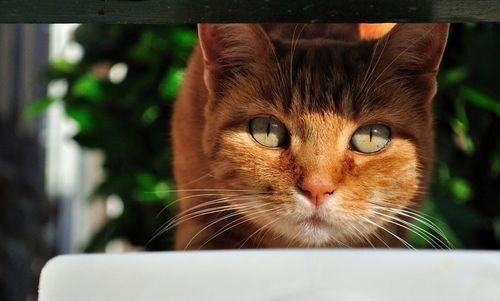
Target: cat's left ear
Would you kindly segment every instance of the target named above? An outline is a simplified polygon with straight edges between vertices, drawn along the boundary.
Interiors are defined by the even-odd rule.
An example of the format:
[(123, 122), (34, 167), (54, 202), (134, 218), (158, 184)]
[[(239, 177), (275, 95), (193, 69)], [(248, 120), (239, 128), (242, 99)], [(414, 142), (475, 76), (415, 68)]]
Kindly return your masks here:
[(252, 72), (252, 68), (259, 64), (266, 64), (272, 46), (270, 41), (263, 29), (259, 25), (251, 24), (199, 24), (198, 29), (199, 41), (204, 61), (204, 78), (206, 86), (210, 93), (215, 94), (222, 92), (233, 77), (238, 74), (247, 74)]
[(419, 75), (433, 75), (437, 74), (448, 36), (449, 25), (445, 23), (427, 24), (405, 24), (396, 24), (385, 37), (378, 41), (377, 49), (385, 60), (385, 64), (397, 69), (410, 72), (408, 74)]

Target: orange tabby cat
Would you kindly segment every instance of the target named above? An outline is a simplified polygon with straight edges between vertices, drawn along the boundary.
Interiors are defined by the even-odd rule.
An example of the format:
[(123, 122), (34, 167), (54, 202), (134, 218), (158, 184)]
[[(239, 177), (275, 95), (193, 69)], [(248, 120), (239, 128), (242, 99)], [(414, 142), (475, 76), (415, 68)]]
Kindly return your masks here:
[(311, 247), (377, 247), (406, 245), (404, 238), (406, 230), (411, 229), (432, 241), (432, 234), (420, 232), (408, 223), (413, 219), (422, 219), (416, 212), (429, 180), (433, 154), (432, 99), (436, 91), (436, 75), (445, 46), (448, 30), (448, 24), (389, 24), (287, 25), (199, 24), (199, 43), (190, 60), (184, 83), (175, 106), (173, 121), (174, 170), (179, 191), (180, 205), (175, 242), (176, 249), (225, 248)]

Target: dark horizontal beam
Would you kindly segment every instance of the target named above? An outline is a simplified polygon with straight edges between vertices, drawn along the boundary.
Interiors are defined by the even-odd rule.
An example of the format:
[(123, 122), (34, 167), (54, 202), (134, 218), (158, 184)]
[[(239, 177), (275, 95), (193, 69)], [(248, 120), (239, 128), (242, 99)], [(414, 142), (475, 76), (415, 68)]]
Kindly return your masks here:
[(0, 0), (0, 23), (154, 23), (249, 22), (387, 22), (393, 21), (400, 22), (500, 22), (500, 0)]

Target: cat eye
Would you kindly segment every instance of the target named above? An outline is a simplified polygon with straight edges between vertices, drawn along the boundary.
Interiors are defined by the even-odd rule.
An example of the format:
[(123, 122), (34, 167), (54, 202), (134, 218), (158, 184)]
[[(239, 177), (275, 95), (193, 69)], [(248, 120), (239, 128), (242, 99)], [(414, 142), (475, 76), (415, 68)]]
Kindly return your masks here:
[(289, 137), (288, 132), (286, 128), (281, 122), (270, 116), (260, 116), (250, 120), (249, 130), (254, 139), (260, 144), (267, 147), (282, 147), (288, 144)]
[(366, 125), (359, 128), (355, 131), (351, 139), (351, 147), (355, 150), (365, 154), (373, 153), (377, 152), (383, 149), (389, 142), (391, 133), (389, 127), (381, 124), (375, 124), (373, 125)]

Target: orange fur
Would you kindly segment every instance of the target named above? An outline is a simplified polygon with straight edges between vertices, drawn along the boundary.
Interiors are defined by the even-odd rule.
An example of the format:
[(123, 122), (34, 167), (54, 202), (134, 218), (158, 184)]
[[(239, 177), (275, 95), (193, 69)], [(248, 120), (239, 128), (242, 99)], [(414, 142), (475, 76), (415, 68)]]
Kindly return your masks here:
[[(446, 24), (387, 24), (377, 27), (366, 25), (263, 25), (227, 24), (223, 25), (199, 25), (200, 46), (195, 49), (189, 62), (184, 83), (176, 103), (172, 124), (175, 176), (181, 201), (175, 243), (177, 249), (215, 248), (397, 246), (402, 244), (395, 236), (404, 237), (405, 229), (387, 221), (395, 217), (407, 219), (400, 209), (418, 208), (430, 177), (433, 153), (432, 101), (436, 88), (435, 77), (444, 48), (448, 28)], [(282, 148), (268, 148), (256, 143), (249, 132), (248, 123), (251, 118), (263, 115), (273, 116), (285, 125), (290, 136), (290, 144)], [(349, 142), (353, 132), (363, 124), (383, 123), (392, 129), (391, 141), (387, 147), (375, 154), (362, 154), (351, 149)], [(320, 207), (315, 207), (302, 198), (296, 188), (307, 178), (326, 179), (336, 187), (332, 197)]]
[(366, 40), (371, 40), (378, 39), (382, 37), (386, 34), (394, 27), (395, 23), (383, 23), (375, 24), (361, 23), (360, 25), (359, 23), (359, 28), (360, 38)]

